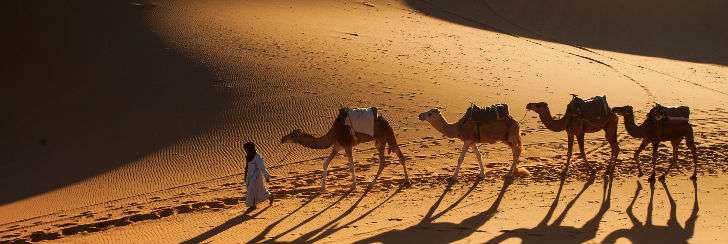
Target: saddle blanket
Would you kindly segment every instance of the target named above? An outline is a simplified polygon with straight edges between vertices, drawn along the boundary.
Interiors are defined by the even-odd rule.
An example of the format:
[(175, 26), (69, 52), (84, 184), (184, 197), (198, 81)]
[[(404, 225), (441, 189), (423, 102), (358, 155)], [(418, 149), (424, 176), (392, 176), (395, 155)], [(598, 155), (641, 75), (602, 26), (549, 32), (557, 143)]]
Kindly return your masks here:
[(481, 108), (473, 104), (467, 109), (466, 114), (467, 118), (472, 121), (483, 122), (489, 122), (501, 119), (509, 115), (508, 108), (507, 104), (496, 104), (483, 108)]
[(375, 113), (375, 109), (371, 108), (356, 108), (349, 110), (347, 118), (344, 123), (352, 128), (352, 135), (355, 132), (366, 134), (374, 137), (374, 123)]
[(688, 121), (690, 112), (688, 107), (684, 106), (664, 106), (656, 103), (656, 106), (652, 108), (649, 114), (652, 114), (657, 117), (659, 117), (654, 119), (660, 120), (664, 118), (664, 119), (676, 121)]
[(567, 107), (567, 112), (570, 112), (576, 115), (581, 116), (586, 119), (592, 119), (601, 118), (609, 115), (610, 109), (605, 96), (596, 96), (586, 100), (580, 98), (574, 95), (573, 99)]

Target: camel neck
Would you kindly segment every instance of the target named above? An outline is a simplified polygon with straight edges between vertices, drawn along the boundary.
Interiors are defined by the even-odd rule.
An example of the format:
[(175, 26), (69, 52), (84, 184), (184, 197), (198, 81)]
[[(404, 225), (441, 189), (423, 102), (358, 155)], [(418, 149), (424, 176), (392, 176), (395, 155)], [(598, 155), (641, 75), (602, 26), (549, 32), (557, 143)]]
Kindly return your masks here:
[(549, 108), (547, 106), (545, 110), (546, 111), (540, 112), (538, 113), (540, 118), (542, 122), (546, 127), (549, 130), (557, 132), (562, 131), (566, 129), (566, 119), (563, 117), (557, 120), (553, 119)]
[(427, 121), (430, 122), (434, 128), (440, 132), (445, 136), (449, 138), (456, 138), (458, 135), (458, 128), (457, 123), (455, 124), (449, 124), (442, 115), (441, 115), (433, 117), (434, 118), (430, 120)]
[(625, 128), (630, 136), (638, 138), (643, 138), (645, 133), (644, 130), (643, 126), (639, 126), (635, 124), (634, 114), (628, 114), (624, 116), (624, 122)]
[(332, 146), (334, 140), (333, 133), (333, 126), (326, 134), (320, 137), (316, 137), (307, 133), (301, 133), (296, 142), (301, 145), (308, 148), (315, 149), (324, 149), (328, 148)]

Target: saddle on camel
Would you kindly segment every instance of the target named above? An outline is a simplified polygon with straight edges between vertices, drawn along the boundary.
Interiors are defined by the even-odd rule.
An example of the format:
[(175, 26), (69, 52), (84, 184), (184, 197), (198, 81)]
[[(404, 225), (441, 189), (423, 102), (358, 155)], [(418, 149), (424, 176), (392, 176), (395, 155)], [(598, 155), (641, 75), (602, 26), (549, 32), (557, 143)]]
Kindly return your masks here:
[(685, 121), (689, 121), (689, 116), (690, 112), (689, 107), (685, 106), (670, 107), (659, 104), (655, 104), (648, 114), (653, 119), (656, 121), (662, 122)]
[(345, 125), (349, 126), (351, 135), (353, 136), (354, 140), (358, 140), (356, 133), (362, 133), (370, 136), (374, 136), (374, 120), (377, 116), (377, 107), (359, 108), (353, 108), (343, 107), (342, 110), (346, 112)]
[(475, 139), (479, 141), (480, 139), (480, 125), (485, 124), (506, 118), (510, 117), (509, 116), (508, 106), (505, 104), (494, 104), (484, 108), (481, 108), (474, 104), (470, 104), (472, 105), (466, 110), (466, 114), (464, 116), (466, 121), (470, 121), (475, 123), (476, 128), (476, 132)]
[(569, 115), (570, 118), (575, 118), (582, 119), (588, 122), (593, 122), (591, 123), (602, 121), (607, 118), (611, 115), (611, 110), (608, 104), (605, 96), (596, 96), (585, 100), (579, 97), (575, 94), (570, 94), (573, 96), (571, 101), (567, 106), (566, 115)]

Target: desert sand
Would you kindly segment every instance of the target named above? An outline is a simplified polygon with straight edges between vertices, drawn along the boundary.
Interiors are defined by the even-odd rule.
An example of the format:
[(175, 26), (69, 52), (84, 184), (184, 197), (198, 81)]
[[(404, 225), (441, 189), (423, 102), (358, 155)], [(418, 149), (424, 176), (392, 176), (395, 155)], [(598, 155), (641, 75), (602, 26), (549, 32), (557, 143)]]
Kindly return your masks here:
[[(464, 242), (663, 242), (728, 243), (725, 202), (728, 172), (727, 140), (728, 34), (724, 2), (560, 0), (538, 2), (489, 0), (315, 1), (138, 1), (107, 3), (84, 1), (42, 3), (19, 1), (9, 4), (7, 17), (13, 19), (6, 58), (0, 108), (6, 115), (0, 124), (0, 242), (29, 241), (153, 243), (182, 242)], [(602, 132), (587, 135), (587, 157), (599, 170), (599, 177), (589, 182), (585, 164), (575, 155), (569, 176), (563, 184), (558, 180), (566, 155), (566, 134), (548, 131), (525, 106), (529, 102), (547, 102), (555, 116), (562, 115), (571, 93), (586, 97), (606, 95), (611, 106), (634, 105), (639, 123), (654, 103), (690, 106), (699, 154), (698, 182), (687, 180), (693, 170), (686, 146), (681, 148), (678, 168), (662, 183), (636, 177), (636, 163), (647, 169), (652, 155), (647, 149), (638, 163), (631, 158), (640, 141), (627, 135), (620, 116), (619, 136), (621, 155), (610, 187), (602, 177), (610, 153)], [(327, 192), (320, 192), (321, 160), (330, 150), (314, 150), (280, 142), (280, 137), (297, 128), (319, 136), (327, 131), (341, 105), (356, 107), (376, 106), (392, 125), (407, 162), (412, 184), (404, 186), (402, 168), (390, 154), (382, 176), (370, 186), (378, 165), (373, 143), (359, 145), (353, 150), (361, 182), (355, 192), (347, 192), (351, 179), (343, 154), (331, 162)], [(447, 186), (463, 142), (443, 137), (417, 114), (438, 107), (450, 122), (459, 119), (470, 104), (508, 103), (511, 116), (521, 123), (524, 151), (519, 166), (531, 172), (506, 185), (503, 180), (512, 158), (506, 144), (482, 144), (478, 149), (485, 155), (486, 177), (479, 181), (476, 156), (467, 154), (458, 183)], [(253, 212), (245, 212), (242, 178), (245, 141), (255, 141), (274, 177), (269, 186), (276, 199), (272, 206), (263, 203)], [(667, 142), (660, 149), (658, 172), (668, 166), (671, 150)]]

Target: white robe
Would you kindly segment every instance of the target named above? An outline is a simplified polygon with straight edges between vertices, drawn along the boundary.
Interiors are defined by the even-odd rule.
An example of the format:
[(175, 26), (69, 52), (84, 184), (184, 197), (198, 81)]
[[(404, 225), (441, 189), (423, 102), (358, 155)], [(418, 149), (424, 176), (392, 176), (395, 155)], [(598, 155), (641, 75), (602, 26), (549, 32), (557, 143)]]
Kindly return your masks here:
[(270, 175), (265, 165), (263, 159), (257, 153), (251, 162), (247, 162), (248, 171), (247, 173), (247, 177), (245, 180), (247, 192), (246, 193), (246, 204), (248, 207), (252, 207), (261, 202), (267, 200), (270, 196), (270, 192), (266, 189), (265, 184), (263, 179), (269, 179)]

